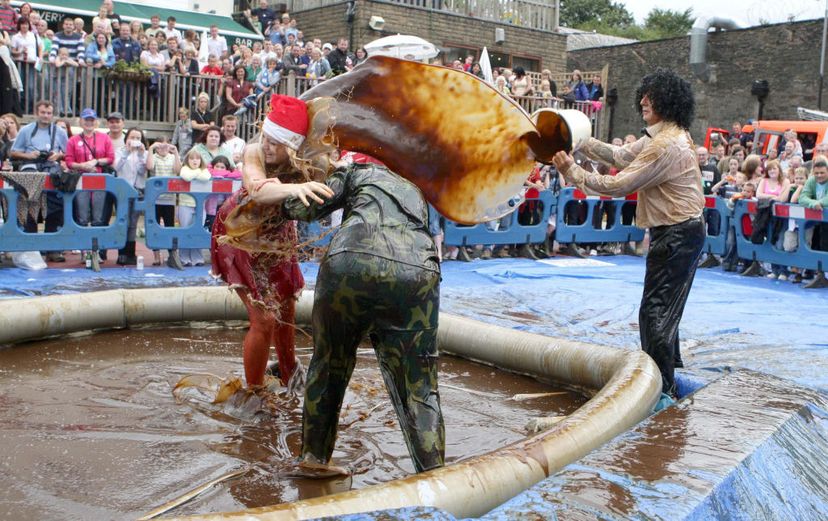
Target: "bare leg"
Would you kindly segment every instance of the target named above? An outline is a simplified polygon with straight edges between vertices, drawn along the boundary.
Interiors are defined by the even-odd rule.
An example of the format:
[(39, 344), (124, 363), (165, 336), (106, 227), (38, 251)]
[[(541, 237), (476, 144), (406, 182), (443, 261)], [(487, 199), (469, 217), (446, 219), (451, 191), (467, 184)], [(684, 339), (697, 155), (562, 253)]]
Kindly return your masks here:
[(245, 376), (248, 386), (257, 386), (264, 384), (264, 377), (268, 359), (270, 341), (274, 336), (275, 323), (274, 318), (252, 302), (246, 290), (236, 290), (248, 311), (250, 327), (245, 337), (243, 345), (243, 356)]

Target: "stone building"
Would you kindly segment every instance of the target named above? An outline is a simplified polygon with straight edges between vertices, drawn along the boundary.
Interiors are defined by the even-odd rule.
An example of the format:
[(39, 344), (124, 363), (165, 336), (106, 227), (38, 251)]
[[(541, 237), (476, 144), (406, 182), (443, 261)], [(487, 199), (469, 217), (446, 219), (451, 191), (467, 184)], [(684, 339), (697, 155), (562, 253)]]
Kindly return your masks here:
[(572, 51), (567, 54), (567, 69), (596, 70), (608, 64), (608, 83), (617, 89), (618, 100), (614, 108), (612, 138), (631, 133), (638, 135), (643, 124), (634, 105), (635, 89), (642, 76), (660, 66), (672, 68), (692, 83), (697, 102), (696, 117), (691, 132), (697, 142), (702, 141), (706, 127), (719, 126), (729, 128), (732, 121), (758, 117), (759, 101), (750, 91), (754, 80), (767, 80), (770, 90), (763, 107), (763, 119), (797, 119), (796, 107), (817, 108), (822, 30), (822, 19), (710, 33), (707, 44), (708, 77), (705, 81), (695, 76), (689, 64), (690, 37), (685, 37)]
[(511, 0), (507, 2), (491, 0), (464, 1), (440, 0), (355, 0), (353, 14), (349, 22), (348, 11), (350, 2), (337, 0), (293, 0), (291, 14), (296, 17), (305, 34), (331, 41), (344, 37), (350, 39), (352, 50), (380, 37), (398, 34), (408, 34), (422, 37), (439, 47), (445, 63), (471, 55), (477, 59), (482, 48), (486, 46), (493, 66), (510, 67), (521, 65), (528, 71), (538, 71), (547, 68), (555, 72), (564, 72), (566, 65), (566, 36), (557, 32), (557, 4), (555, 0), (547, 1)]

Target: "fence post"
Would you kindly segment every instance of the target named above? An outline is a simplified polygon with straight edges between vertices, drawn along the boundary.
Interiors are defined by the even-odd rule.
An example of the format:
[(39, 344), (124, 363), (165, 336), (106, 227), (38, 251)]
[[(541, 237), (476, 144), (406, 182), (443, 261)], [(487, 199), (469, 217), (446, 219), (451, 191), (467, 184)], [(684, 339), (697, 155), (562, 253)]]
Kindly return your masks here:
[(296, 76), (294, 71), (289, 71), (288, 75), (287, 88), (287, 95), (294, 97), (296, 96)]

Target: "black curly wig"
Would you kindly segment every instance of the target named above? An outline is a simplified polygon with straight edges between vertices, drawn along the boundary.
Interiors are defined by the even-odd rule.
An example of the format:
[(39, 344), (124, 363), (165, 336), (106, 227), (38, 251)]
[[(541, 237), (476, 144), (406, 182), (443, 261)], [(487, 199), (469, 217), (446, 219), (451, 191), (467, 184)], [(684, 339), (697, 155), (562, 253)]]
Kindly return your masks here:
[(678, 76), (674, 71), (664, 68), (659, 68), (654, 72), (647, 75), (641, 80), (641, 84), (636, 91), (636, 106), (640, 115), (642, 111), (640, 103), (645, 94), (649, 98), (653, 111), (664, 120), (673, 122), (684, 129), (689, 129), (694, 116), (695, 102), (690, 83)]

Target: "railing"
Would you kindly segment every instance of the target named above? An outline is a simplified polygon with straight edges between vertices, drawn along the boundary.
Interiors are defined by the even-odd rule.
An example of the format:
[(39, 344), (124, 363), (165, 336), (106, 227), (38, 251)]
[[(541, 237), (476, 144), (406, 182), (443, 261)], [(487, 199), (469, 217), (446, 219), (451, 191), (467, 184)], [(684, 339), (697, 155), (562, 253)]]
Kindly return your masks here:
[[(169, 73), (158, 73), (156, 87), (149, 81), (134, 81), (107, 76), (105, 70), (87, 67), (57, 67), (47, 64), (38, 72), (32, 63), (18, 63), (23, 87), (21, 106), (26, 114), (32, 114), (36, 100), (47, 99), (54, 103), (56, 117), (77, 117), (82, 108), (93, 107), (101, 117), (115, 110), (123, 113), (128, 125), (139, 125), (142, 129), (159, 131), (169, 134), (178, 119), (178, 109), (183, 107), (193, 110), (195, 97), (201, 92), (207, 93), (211, 101), (211, 111), (218, 116), (222, 100), (222, 78), (214, 76), (188, 75)], [(542, 107), (573, 108), (586, 113), (593, 124), (593, 136), (600, 136), (600, 113), (591, 102), (567, 102), (550, 98), (532, 96), (514, 98), (529, 114)], [(259, 123), (263, 120), (269, 96), (261, 96), (255, 109), (247, 112), (241, 119), (237, 134), (247, 141), (258, 132)], [(282, 77), (275, 92), (295, 96), (299, 96), (319, 81), (297, 76), (292, 72)], [(540, 82), (535, 82), (536, 89)]]
[[(448, 12), (465, 16), (498, 22), (545, 31), (555, 31), (558, 27), (558, 20), (557, 2), (553, 0), (380, 0), (385, 2), (398, 4), (428, 10)], [(342, 0), (292, 0), (290, 11), (297, 12), (342, 3)]]
[(590, 121), (592, 126), (592, 136), (599, 139), (602, 126), (601, 110), (598, 105), (590, 101), (581, 101), (569, 102), (559, 98), (542, 97), (534, 96), (513, 96), (512, 98), (530, 115), (537, 110), (544, 108), (565, 109), (571, 109), (578, 110), (586, 114)]
[[(197, 94), (206, 92), (211, 99), (210, 110), (218, 116), (223, 99), (222, 78), (216, 76), (184, 75), (165, 72), (157, 74), (157, 81), (138, 81), (107, 76), (107, 69), (84, 67), (58, 67), (44, 63), (41, 71), (37, 71), (32, 63), (17, 62), (24, 88), (21, 94), (21, 107), (24, 113), (32, 114), (36, 102), (44, 98), (54, 103), (56, 117), (76, 117), (82, 108), (93, 107), (101, 117), (113, 111), (121, 112), (129, 124), (141, 124), (144, 129), (148, 129), (144, 124), (148, 123), (151, 130), (170, 132), (178, 119), (178, 111), (182, 107), (192, 110)], [(238, 129), (238, 135), (247, 141), (256, 133), (270, 96), (261, 96), (256, 109), (245, 114)], [(313, 85), (313, 80), (297, 77), (291, 73), (283, 77), (277, 88), (278, 93), (298, 96)]]

